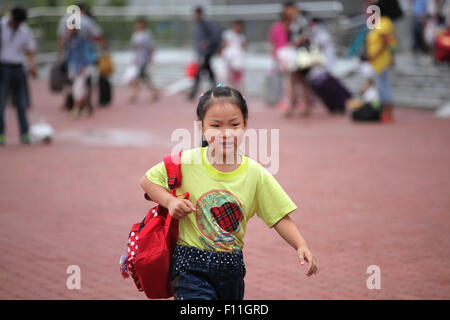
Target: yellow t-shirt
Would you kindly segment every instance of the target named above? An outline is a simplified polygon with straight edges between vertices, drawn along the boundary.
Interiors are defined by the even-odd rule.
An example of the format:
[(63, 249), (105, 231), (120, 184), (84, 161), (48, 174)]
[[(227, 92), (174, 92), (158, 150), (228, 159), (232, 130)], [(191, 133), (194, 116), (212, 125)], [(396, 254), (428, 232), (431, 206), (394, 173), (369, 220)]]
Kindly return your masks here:
[[(237, 249), (242, 249), (244, 244), (243, 240), (248, 221), (255, 213), (270, 227), (297, 208), (293, 202), (270, 173), (257, 162), (243, 155), (242, 160), (238, 168), (231, 172), (223, 172), (214, 168), (210, 162), (207, 155), (208, 147), (183, 151), (181, 159), (182, 184), (177, 190), (177, 194), (189, 192), (190, 196), (189, 200), (196, 206), (197, 212), (192, 212), (179, 221), (179, 235), (178, 244), (197, 248), (205, 250), (230, 252)], [(169, 191), (167, 183), (167, 174), (163, 161), (147, 171), (146, 176), (150, 181), (163, 187)]]
[(380, 28), (376, 28), (370, 31), (367, 36), (366, 40), (367, 50), (367, 55), (371, 56), (379, 51), (383, 43), (382, 37), (387, 35), (389, 44), (377, 58), (369, 62), (375, 71), (379, 74), (383, 73), (385, 69), (391, 65), (392, 61), (392, 47), (396, 45), (395, 33), (395, 29), (393, 23), (388, 17), (382, 16), (380, 20)]

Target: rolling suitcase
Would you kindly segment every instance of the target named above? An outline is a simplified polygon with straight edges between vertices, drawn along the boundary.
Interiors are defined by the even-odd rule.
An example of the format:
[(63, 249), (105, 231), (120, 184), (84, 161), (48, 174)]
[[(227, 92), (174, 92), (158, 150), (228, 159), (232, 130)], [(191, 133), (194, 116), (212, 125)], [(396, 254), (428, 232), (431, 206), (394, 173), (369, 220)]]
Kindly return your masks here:
[(330, 112), (345, 113), (345, 108), (346, 100), (351, 98), (351, 94), (349, 90), (336, 78), (328, 72), (325, 68), (321, 67), (313, 67), (308, 73), (306, 77), (309, 84), (312, 89), (323, 102)]
[(112, 90), (110, 82), (108, 78), (106, 77), (100, 76), (99, 79), (99, 102), (100, 106), (106, 106), (111, 103)]
[(49, 86), (51, 91), (54, 92), (60, 92), (62, 91), (66, 76), (64, 70), (64, 64), (61, 62), (57, 62), (51, 67), (49, 81)]

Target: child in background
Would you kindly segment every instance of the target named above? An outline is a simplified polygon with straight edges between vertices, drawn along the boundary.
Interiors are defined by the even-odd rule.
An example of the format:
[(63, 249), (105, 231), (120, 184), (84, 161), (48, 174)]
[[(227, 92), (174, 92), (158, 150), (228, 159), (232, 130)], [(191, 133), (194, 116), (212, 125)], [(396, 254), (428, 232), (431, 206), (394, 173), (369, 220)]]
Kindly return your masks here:
[(256, 213), (270, 228), (274, 228), (283, 239), (296, 250), (301, 266), (306, 261), (309, 265), (307, 277), (318, 273), (318, 266), (316, 260), (296, 226), (289, 216), (297, 207), (270, 173), (257, 162), (237, 151), (242, 141), (247, 127), (248, 113), (247, 103), (239, 91), (219, 85), (201, 95), (197, 108), (197, 116), (202, 125), (202, 136), (207, 146), (184, 151), (181, 157), (182, 185), (177, 189), (179, 193), (189, 192), (190, 196), (189, 200), (176, 198), (170, 194), (167, 182), (167, 175), (163, 161), (153, 167), (141, 179), (141, 186), (151, 199), (168, 209), (173, 218), (179, 220), (179, 237), (171, 262), (172, 287), (174, 291), (175, 299), (242, 300), (244, 296), (244, 277), (246, 272), (242, 251), (248, 221)]
[(138, 18), (135, 24), (135, 30), (131, 39), (131, 44), (135, 53), (134, 62), (138, 70), (137, 75), (132, 82), (133, 90), (130, 99), (130, 103), (135, 103), (140, 90), (141, 82), (152, 92), (152, 100), (155, 101), (159, 98), (159, 91), (154, 85), (148, 70), (149, 65), (151, 64), (154, 51), (154, 41), (151, 33), (147, 26), (147, 22), (142, 18)]
[(245, 62), (245, 49), (247, 45), (246, 35), (243, 33), (244, 27), (244, 22), (240, 20), (237, 20), (232, 23), (231, 29), (225, 30), (222, 36), (223, 42), (222, 57), (224, 58), (228, 71), (228, 84), (232, 87), (237, 89), (242, 92), (243, 90), (243, 74)]
[(376, 74), (370, 64), (366, 62), (362, 62), (360, 67), (360, 71), (365, 80), (359, 94), (360, 98), (352, 98), (347, 101), (346, 106), (348, 111), (352, 112), (352, 119), (356, 121), (379, 121), (381, 114), (381, 106), (378, 91), (376, 85)]

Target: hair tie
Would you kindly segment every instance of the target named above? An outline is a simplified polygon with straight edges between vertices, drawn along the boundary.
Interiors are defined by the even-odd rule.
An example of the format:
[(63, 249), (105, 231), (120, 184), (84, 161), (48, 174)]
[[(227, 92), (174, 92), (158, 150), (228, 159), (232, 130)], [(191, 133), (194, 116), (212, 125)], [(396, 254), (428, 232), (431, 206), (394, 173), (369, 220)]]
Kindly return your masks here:
[(220, 88), (222, 87), (222, 84), (219, 84), (215, 87)]
[(204, 94), (205, 93), (201, 93), (199, 96), (199, 99), (202, 98), (202, 97)]
[(244, 96), (242, 96), (243, 100), (246, 101), (246, 97)]

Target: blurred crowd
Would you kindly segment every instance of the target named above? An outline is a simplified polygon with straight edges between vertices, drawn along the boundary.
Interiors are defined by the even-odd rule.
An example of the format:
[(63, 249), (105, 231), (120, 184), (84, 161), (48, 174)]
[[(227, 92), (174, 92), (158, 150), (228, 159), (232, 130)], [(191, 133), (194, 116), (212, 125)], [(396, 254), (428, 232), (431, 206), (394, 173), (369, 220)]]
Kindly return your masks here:
[[(336, 57), (333, 39), (324, 21), (300, 9), (296, 2), (290, 1), (283, 2), (280, 17), (270, 28), (267, 39), (271, 46), (271, 54), (275, 66), (266, 87), (270, 103), (278, 106), (288, 119), (297, 113), (303, 117), (310, 116), (313, 105), (322, 104), (331, 113), (343, 114), (350, 113), (353, 120), (393, 122), (393, 94), (390, 79), (390, 70), (393, 65), (398, 42), (395, 27), (398, 20), (403, 18), (404, 13), (397, 0), (367, 0), (363, 9), (369, 20), (373, 13), (369, 10), (372, 5), (378, 5), (380, 15), (376, 29), (365, 25), (358, 33), (348, 51), (361, 57), (360, 71), (365, 80), (357, 94), (352, 94), (333, 73)], [(56, 31), (58, 42), (58, 58), (51, 69), (49, 80), (51, 90), (62, 94), (62, 109), (67, 111), (72, 118), (91, 117), (97, 105), (101, 107), (110, 105), (113, 97), (113, 87), (110, 80), (114, 67), (109, 50), (108, 42), (100, 25), (85, 4), (79, 3), (80, 16), (79, 21), (69, 14), (61, 18)], [(235, 20), (224, 31), (215, 23), (205, 18), (202, 6), (193, 9), (194, 26), (193, 35), (196, 59), (186, 67), (186, 75), (192, 78), (192, 85), (187, 94), (189, 100), (196, 99), (203, 77), (214, 87), (219, 82), (235, 88), (245, 94), (246, 51), (248, 42), (245, 32), (245, 20)], [(27, 108), (31, 104), (28, 85), (28, 72), (36, 78), (37, 72), (34, 60), (36, 41), (26, 22), (27, 12), (24, 8), (17, 6), (1, 18), (0, 28), (0, 146), (5, 143), (5, 126), (4, 111), (9, 98), (17, 111), (21, 141), (25, 144), (30, 143), (30, 130), (27, 118)], [(411, 36), (413, 40), (411, 50), (417, 56), (423, 54), (432, 55), (436, 62), (450, 61), (450, 0), (411, 0), (412, 9)], [(149, 103), (161, 98), (160, 90), (155, 85), (150, 72), (156, 46), (154, 38), (145, 17), (137, 17), (134, 30), (130, 40), (130, 47), (133, 51), (133, 61), (123, 76), (129, 86), (129, 104), (135, 104), (143, 87), (150, 95)], [(218, 76), (211, 60), (220, 57), (222, 70)], [(98, 99), (94, 102), (93, 87), (97, 87)]]
[[(436, 54), (436, 40), (445, 32), (450, 28), (450, 1), (436, 0), (413, 0), (412, 2), (413, 12), (413, 19), (411, 27), (412, 39), (413, 39), (412, 50), (414, 54), (422, 53), (429, 54)], [(441, 57), (439, 51), (437, 56), (435, 56), (436, 60), (443, 60), (444, 57)]]
[[(381, 121), (388, 124), (394, 121), (393, 113), (394, 99), (390, 77), (391, 69), (395, 63), (395, 55), (398, 50), (398, 36), (396, 30), (396, 25), (400, 19), (404, 18), (404, 12), (398, 0), (368, 0), (362, 9), (367, 23), (357, 32), (348, 52), (360, 58), (360, 72), (364, 80), (359, 92), (352, 96), (332, 73), (336, 58), (333, 42), (325, 24), (319, 19), (299, 10), (295, 3), (290, 1), (284, 2), (280, 20), (273, 24), (268, 38), (272, 45), (272, 55), (277, 66), (272, 77), (284, 82), (284, 86), (277, 85), (276, 79), (270, 82), (274, 88), (272, 96), (278, 96), (271, 102), (275, 103), (280, 100), (286, 116), (291, 117), (296, 109), (302, 109), (301, 116), (308, 116), (314, 101), (321, 100), (331, 113), (349, 111), (353, 120), (360, 121)], [(411, 34), (412, 43), (411, 50), (414, 55), (416, 63), (420, 64), (420, 55), (429, 55), (437, 63), (450, 62), (450, 1), (428, 0), (411, 0), (412, 13)], [(284, 97), (280, 99), (280, 88), (285, 88)], [(371, 22), (376, 24), (371, 27)]]

